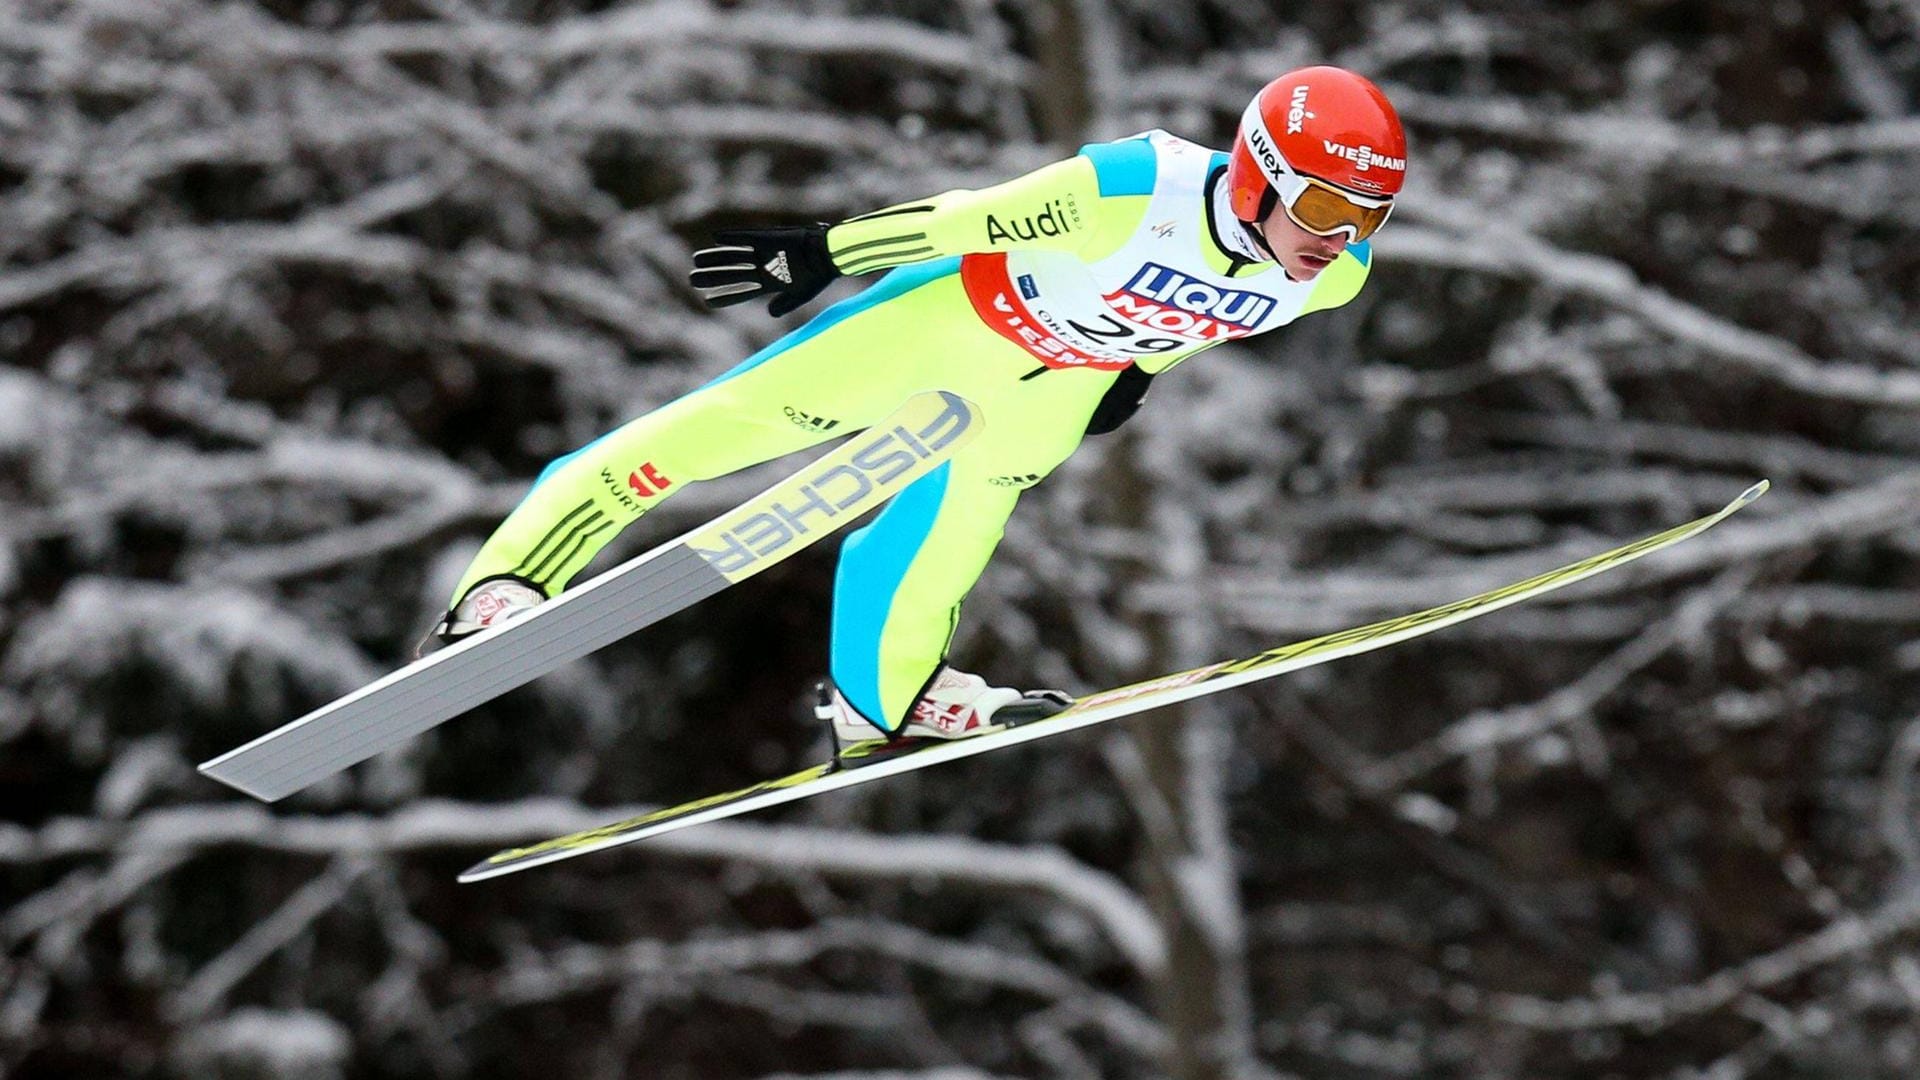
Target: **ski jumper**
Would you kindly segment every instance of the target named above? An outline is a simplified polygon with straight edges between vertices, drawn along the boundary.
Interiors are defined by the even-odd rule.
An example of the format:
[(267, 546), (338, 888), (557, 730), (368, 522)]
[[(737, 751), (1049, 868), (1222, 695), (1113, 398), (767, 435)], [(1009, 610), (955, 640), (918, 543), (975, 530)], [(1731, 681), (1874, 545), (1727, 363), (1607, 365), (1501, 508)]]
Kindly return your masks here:
[(944, 660), (963, 599), (983, 571), (1021, 492), (1046, 476), (1077, 447), (1102, 396), (1125, 367), (1158, 373), (1218, 342), (1260, 333), (1351, 300), (1369, 273), (1368, 245), (1353, 245), (1308, 284), (1294, 281), (1255, 249), (1220, 192), (1228, 156), (1156, 130), (1130, 139), (1087, 145), (1075, 156), (988, 189), (954, 191), (849, 219), (826, 233), (834, 264), (845, 275), (891, 270), (868, 290), (832, 306), (712, 381), (547, 465), (524, 500), (489, 539), (455, 591), (455, 602), (482, 580), (511, 576), (555, 596), (620, 529), (689, 483), (718, 476), (864, 428), (915, 392), (945, 388), (980, 406), (982, 433), (955, 457), (907, 489), (843, 545), (834, 586), (830, 667), (835, 683), (854, 708), (889, 731), (900, 727)]

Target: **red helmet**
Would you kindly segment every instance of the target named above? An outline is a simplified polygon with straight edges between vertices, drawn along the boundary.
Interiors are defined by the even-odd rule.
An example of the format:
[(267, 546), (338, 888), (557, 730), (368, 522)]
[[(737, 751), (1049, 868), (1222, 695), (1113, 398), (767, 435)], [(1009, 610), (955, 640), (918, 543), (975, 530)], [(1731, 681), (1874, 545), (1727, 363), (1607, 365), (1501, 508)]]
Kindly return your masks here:
[(1272, 209), (1275, 185), (1285, 189), (1304, 176), (1328, 183), (1373, 203), (1391, 199), (1403, 186), (1406, 167), (1406, 140), (1399, 118), (1383, 92), (1366, 78), (1341, 68), (1318, 65), (1289, 72), (1271, 81), (1256, 95), (1243, 114), (1232, 148), (1227, 178), (1233, 212), (1242, 220), (1254, 224)]

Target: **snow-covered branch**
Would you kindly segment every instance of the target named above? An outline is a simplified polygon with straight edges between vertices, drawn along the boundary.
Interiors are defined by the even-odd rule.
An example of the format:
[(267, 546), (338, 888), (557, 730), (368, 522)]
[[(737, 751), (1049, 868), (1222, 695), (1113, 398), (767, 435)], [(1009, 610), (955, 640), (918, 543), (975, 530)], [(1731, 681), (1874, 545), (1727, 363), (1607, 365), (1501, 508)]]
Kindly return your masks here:
[[(633, 807), (596, 810), (544, 800), (492, 806), (423, 802), (381, 818), (346, 815), (301, 818), (272, 815), (261, 808), (228, 804), (154, 809), (124, 824), (63, 818), (32, 832), (15, 828), (0, 832), (0, 862), (37, 862), (105, 852), (148, 853), (204, 850), (212, 846), (240, 844), (268, 851), (311, 856), (362, 853), (396, 853), (456, 847), (472, 850), (510, 845), (579, 831), (643, 811)], [(954, 837), (884, 837), (794, 826), (767, 827), (720, 824), (666, 835), (648, 843), (647, 852), (740, 862), (775, 871), (833, 874), (854, 878), (939, 880), (959, 886), (1043, 893), (1083, 910), (1101, 925), (1115, 949), (1143, 972), (1155, 972), (1164, 962), (1164, 945), (1152, 920), (1124, 885), (1055, 849), (1007, 847)]]

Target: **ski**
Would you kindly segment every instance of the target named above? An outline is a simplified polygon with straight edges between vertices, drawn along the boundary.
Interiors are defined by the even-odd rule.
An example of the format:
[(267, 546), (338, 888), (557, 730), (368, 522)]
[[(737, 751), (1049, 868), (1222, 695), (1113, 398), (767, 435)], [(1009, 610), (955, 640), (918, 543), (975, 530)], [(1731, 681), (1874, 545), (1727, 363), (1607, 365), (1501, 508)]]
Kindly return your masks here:
[(663, 544), (503, 624), (470, 636), (198, 767), (200, 772), (264, 801), (275, 801), (377, 754), (581, 656), (589, 654), (776, 564), (883, 502), (948, 459), (984, 427), (978, 408), (957, 395), (941, 391), (914, 395), (896, 412), (737, 508), (669, 543)]
[(873, 780), (1093, 725), (1401, 642), (1485, 614), (1609, 570), (1702, 533), (1761, 496), (1769, 486), (1763, 479), (1717, 512), (1669, 530), (1507, 586), (1427, 610), (1271, 649), (1247, 658), (1216, 663), (1080, 698), (1065, 710), (1045, 718), (960, 740), (872, 740), (844, 748), (836, 759), (790, 775), (525, 847), (501, 851), (461, 873), (459, 882), (475, 882)]

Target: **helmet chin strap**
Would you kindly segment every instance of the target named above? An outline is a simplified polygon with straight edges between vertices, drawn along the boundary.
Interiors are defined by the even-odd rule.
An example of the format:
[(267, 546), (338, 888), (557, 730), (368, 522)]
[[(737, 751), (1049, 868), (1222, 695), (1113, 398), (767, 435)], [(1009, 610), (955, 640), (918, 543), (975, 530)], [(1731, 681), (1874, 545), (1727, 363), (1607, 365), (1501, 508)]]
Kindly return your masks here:
[(1273, 250), (1262, 230), (1252, 223), (1241, 221), (1241, 225), (1247, 232), (1256, 246), (1267, 255), (1268, 259), (1276, 264), (1280, 263), (1280, 258)]

